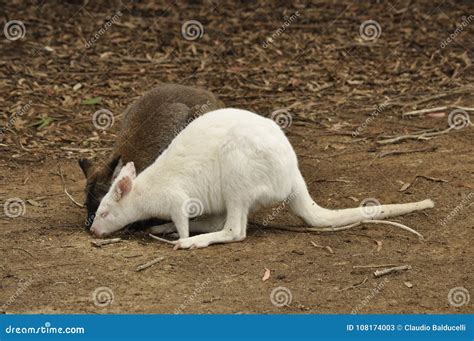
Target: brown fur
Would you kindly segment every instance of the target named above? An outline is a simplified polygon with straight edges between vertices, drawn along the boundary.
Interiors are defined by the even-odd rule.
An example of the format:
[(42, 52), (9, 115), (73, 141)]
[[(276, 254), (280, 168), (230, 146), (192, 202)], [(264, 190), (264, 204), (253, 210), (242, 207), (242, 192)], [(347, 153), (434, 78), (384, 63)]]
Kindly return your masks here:
[(86, 190), (86, 205), (88, 212), (87, 226), (91, 224), (96, 211), (101, 200), (108, 190), (111, 184), (114, 171), (120, 159), (125, 164), (133, 160), (138, 174), (152, 163), (166, 148), (172, 140), (192, 119), (210, 111), (225, 107), (223, 103), (214, 95), (210, 92), (202, 89), (173, 84), (161, 84), (145, 94), (128, 107), (123, 116), (122, 128), (115, 146), (108, 160), (98, 165), (94, 165), (91, 161), (84, 159), (78, 161), (87, 179)]

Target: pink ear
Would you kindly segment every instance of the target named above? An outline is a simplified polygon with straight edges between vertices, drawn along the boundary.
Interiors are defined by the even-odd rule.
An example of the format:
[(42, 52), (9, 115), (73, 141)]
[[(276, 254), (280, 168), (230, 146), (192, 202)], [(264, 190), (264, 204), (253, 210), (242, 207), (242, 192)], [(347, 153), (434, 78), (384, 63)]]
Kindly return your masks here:
[(136, 170), (134, 164), (134, 162), (128, 162), (126, 165), (128, 171), (128, 175), (133, 179), (137, 178), (136, 177)]
[(118, 202), (122, 197), (126, 196), (131, 190), (132, 188), (132, 180), (129, 176), (125, 176), (125, 177), (119, 180), (116, 185), (115, 190), (115, 198)]

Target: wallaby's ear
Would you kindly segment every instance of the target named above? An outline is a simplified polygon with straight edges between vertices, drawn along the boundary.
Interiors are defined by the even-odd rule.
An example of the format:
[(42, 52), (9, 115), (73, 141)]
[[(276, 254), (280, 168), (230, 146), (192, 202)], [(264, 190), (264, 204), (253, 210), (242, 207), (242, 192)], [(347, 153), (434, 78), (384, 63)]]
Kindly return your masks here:
[(126, 176), (122, 178), (115, 184), (114, 189), (114, 200), (119, 201), (125, 196), (132, 190), (133, 183), (132, 179), (128, 176)]
[(132, 179), (135, 179), (136, 177), (136, 170), (133, 162), (129, 162), (123, 167), (122, 168), (118, 177), (119, 178), (123, 177), (128, 176)]
[(80, 158), (78, 162), (86, 178), (87, 178), (89, 173), (90, 173), (90, 168), (91, 170), (92, 162), (89, 160), (84, 158)]

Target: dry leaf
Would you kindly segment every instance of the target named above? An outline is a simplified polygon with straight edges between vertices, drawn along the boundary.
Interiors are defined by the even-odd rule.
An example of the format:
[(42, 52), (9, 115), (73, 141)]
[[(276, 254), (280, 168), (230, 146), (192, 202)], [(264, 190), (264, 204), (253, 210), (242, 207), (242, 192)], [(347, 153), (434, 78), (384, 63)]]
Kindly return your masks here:
[(378, 240), (375, 240), (376, 244), (377, 244), (377, 248), (376, 251), (379, 252), (380, 252), (382, 248), (383, 242)]
[(401, 192), (402, 192), (408, 189), (411, 185), (411, 183), (404, 183), (400, 189), (398, 190)]
[(458, 183), (457, 186), (459, 187), (463, 187), (467, 188), (474, 189), (474, 185), (467, 183)]
[(265, 268), (265, 272), (262, 278), (263, 283), (264, 282), (266, 281), (270, 278), (271, 274), (271, 271), (267, 268)]
[(334, 253), (333, 249), (329, 246), (325, 246), (326, 251), (327, 249), (331, 254), (335, 254)]

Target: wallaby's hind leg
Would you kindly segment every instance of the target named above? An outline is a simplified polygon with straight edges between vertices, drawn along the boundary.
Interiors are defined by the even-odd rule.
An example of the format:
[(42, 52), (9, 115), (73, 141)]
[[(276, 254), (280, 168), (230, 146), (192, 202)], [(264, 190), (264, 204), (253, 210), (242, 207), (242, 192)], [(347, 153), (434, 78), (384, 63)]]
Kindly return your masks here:
[[(189, 229), (190, 233), (208, 233), (217, 231), (222, 230), (225, 222), (225, 215), (214, 215), (199, 220), (189, 221)], [(149, 228), (149, 232), (153, 234), (168, 234), (177, 232), (175, 224), (173, 223), (164, 224), (155, 226)]]
[(176, 248), (186, 249), (191, 248), (201, 248), (206, 247), (212, 244), (221, 243), (226, 243), (240, 241), (245, 239), (246, 233), (247, 218), (248, 210), (238, 206), (232, 206), (227, 209), (227, 214), (225, 223), (223, 229), (220, 231), (202, 234), (200, 235), (187, 238), (183, 238), (179, 239), (176, 245)]
[(167, 223), (165, 224), (153, 226), (148, 229), (148, 233), (149, 232), (153, 234), (168, 234), (176, 232), (176, 228), (174, 224), (175, 223)]

